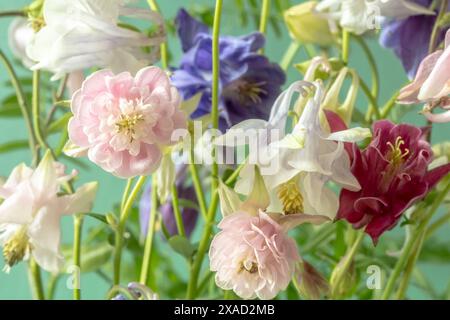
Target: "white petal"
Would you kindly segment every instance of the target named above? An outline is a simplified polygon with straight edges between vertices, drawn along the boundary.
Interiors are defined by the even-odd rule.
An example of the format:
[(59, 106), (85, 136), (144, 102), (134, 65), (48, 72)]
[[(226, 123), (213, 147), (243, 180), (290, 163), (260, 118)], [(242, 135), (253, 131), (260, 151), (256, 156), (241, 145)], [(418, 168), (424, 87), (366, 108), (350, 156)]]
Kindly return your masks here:
[(330, 140), (344, 142), (352, 142), (352, 143), (361, 141), (372, 136), (370, 129), (366, 128), (356, 127), (357, 128), (353, 128), (332, 133), (327, 137), (327, 140)]
[(85, 184), (76, 190), (74, 194), (58, 197), (56, 201), (58, 209), (59, 214), (64, 214), (85, 213), (89, 212), (92, 208), (95, 197), (98, 187), (98, 182), (91, 182)]

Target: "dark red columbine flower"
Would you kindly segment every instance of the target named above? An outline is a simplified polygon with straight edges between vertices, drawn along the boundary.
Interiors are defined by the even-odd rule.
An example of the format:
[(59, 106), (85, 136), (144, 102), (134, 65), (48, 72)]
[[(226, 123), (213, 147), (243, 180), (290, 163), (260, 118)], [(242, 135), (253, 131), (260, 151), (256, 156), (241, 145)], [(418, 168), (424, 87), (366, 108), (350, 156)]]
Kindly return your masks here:
[(337, 215), (338, 219), (344, 219), (353, 224), (355, 228), (365, 228), (365, 232), (371, 236), (375, 244), (384, 232), (393, 228), (397, 224), (405, 210), (418, 200), (422, 199), (450, 170), (450, 163), (428, 171), (428, 167), (433, 157), (429, 143), (424, 138), (424, 133), (421, 129), (411, 125), (403, 124), (396, 125), (386, 119), (374, 123), (373, 128), (374, 136), (368, 147), (361, 151), (355, 143), (352, 149), (352, 172), (358, 180), (361, 186), (361, 191), (355, 192), (343, 189), (340, 195), (340, 207)]

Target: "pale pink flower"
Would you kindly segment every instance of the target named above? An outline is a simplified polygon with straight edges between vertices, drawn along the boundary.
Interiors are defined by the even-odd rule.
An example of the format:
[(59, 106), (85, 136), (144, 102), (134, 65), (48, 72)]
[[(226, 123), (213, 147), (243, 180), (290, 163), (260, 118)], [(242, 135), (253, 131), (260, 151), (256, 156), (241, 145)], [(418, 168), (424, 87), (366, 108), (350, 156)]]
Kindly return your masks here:
[(68, 128), (71, 145), (66, 149), (66, 153), (73, 156), (78, 156), (87, 153), (89, 159), (107, 171), (124, 178), (150, 174), (158, 168), (162, 155), (162, 149), (175, 143), (172, 139), (172, 133), (177, 129), (182, 129), (186, 127), (186, 116), (179, 108), (181, 101), (177, 89), (172, 86), (168, 77), (164, 71), (156, 67), (146, 67), (138, 72), (134, 78), (127, 72), (114, 75), (110, 70), (102, 70), (94, 73), (85, 79), (81, 88), (73, 95), (71, 108), (74, 115), (70, 120)]
[[(402, 89), (398, 98), (398, 102), (403, 104), (426, 103), (424, 110), (424, 115), (430, 120), (436, 122), (446, 122), (450, 121), (450, 99), (448, 96), (450, 93), (450, 30), (446, 33), (445, 50), (438, 50), (424, 58), (419, 67), (415, 78), (413, 82)], [(432, 114), (431, 110), (438, 106), (442, 107), (446, 112), (439, 114)]]
[(260, 210), (255, 216), (243, 211), (239, 211), (233, 214), (225, 216), (218, 226), (221, 230), (212, 241), (209, 254), (211, 270), (216, 272), (216, 284), (224, 290), (233, 290), (240, 298), (249, 299), (257, 297), (261, 299), (273, 299), (281, 290), (285, 290), (294, 275), (296, 263), (300, 261), (295, 241), (287, 235), (288, 230), (302, 223), (309, 222), (317, 224), (323, 223), (328, 218), (321, 216), (312, 216), (304, 214), (283, 215), (276, 213), (268, 213)]
[(280, 290), (284, 290), (291, 280), (295, 269), (295, 265), (299, 258), (295, 241), (287, 236), (280, 225), (265, 213), (261, 211), (256, 217), (244, 212), (240, 212), (227, 216), (220, 222), (219, 227), (222, 231), (216, 235), (211, 244), (210, 252), (211, 270), (216, 272), (216, 282), (218, 286), (226, 290), (232, 289), (239, 296), (245, 299), (251, 299), (257, 297), (264, 299), (273, 299)]

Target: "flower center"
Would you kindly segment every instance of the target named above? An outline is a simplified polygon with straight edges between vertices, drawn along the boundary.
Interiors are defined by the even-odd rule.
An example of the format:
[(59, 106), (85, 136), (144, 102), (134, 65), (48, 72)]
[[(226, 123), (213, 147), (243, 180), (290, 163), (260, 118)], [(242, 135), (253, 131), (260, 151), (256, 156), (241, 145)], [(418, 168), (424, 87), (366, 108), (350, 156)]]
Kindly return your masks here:
[(290, 214), (301, 213), (304, 211), (303, 204), (303, 198), (299, 189), (296, 176), (290, 180), (280, 185), (277, 190), (277, 194), (283, 206), (283, 210), (285, 214)]
[(129, 138), (130, 143), (133, 142), (135, 134), (136, 134), (135, 128), (136, 126), (139, 122), (144, 120), (143, 114), (135, 113), (133, 114), (122, 114), (119, 119), (116, 123), (117, 132), (120, 133), (127, 135)]
[(29, 238), (26, 232), (26, 227), (22, 227), (4, 244), (3, 253), (4, 259), (6, 263), (6, 268), (5, 266), (6, 271), (7, 271), (16, 264), (24, 259), (25, 255), (31, 250), (31, 245), (29, 242)]
[(387, 153), (387, 158), (390, 159), (391, 164), (395, 167), (402, 164), (407, 156), (409, 155), (409, 149), (405, 148), (402, 151), (402, 147), (405, 143), (402, 137), (400, 136), (395, 139), (395, 144), (390, 143), (392, 142), (387, 142), (387, 144), (391, 150)]
[(262, 102), (262, 96), (269, 94), (264, 88), (266, 82), (264, 81), (256, 82), (252, 82), (241, 79), (236, 81), (230, 86), (229, 91), (232, 96), (236, 95), (237, 90), (237, 95), (239, 99), (243, 103), (248, 102), (253, 104), (257, 104)]
[(256, 262), (244, 261), (242, 261), (240, 267), (239, 272), (245, 271), (251, 274), (258, 272), (258, 266)]

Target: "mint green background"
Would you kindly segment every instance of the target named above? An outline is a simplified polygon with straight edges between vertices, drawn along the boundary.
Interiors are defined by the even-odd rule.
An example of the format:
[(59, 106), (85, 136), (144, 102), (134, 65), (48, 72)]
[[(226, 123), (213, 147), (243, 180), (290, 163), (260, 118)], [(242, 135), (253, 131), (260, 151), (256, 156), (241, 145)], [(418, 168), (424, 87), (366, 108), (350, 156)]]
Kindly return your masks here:
[[(378, 45), (377, 39), (373, 38), (369, 42), (370, 46), (374, 53), (380, 70), (381, 78), (381, 97), (380, 101), (384, 102), (403, 84), (407, 81), (403, 68), (392, 52), (385, 50)], [(124, 182), (104, 172), (91, 164), (89, 170), (80, 170), (80, 183), (93, 180), (98, 180), (100, 185), (94, 212), (104, 212), (110, 209), (113, 203), (119, 201), (124, 186)], [(0, 299), (30, 299), (25, 263), (12, 268), (10, 275), (0, 272)], [(221, 33), (225, 34), (242, 35), (255, 29), (252, 23), (246, 28), (240, 27), (235, 15), (233, 1), (225, 1)], [(82, 286), (83, 298), (88, 299), (103, 298), (109, 286), (106, 282), (95, 274), (82, 274)], [(0, 120), (0, 144), (13, 140), (26, 138), (26, 131), (22, 121), (8, 118)], [(283, 54), (290, 42), (289, 36), (283, 27), (283, 37), (276, 37), (270, 27), (266, 48), (266, 53), (272, 61), (280, 61)], [(422, 264), (421, 268), (432, 280), (438, 291), (443, 291), (449, 280), (449, 263), (445, 265), (431, 264)], [(29, 163), (29, 151), (17, 151), (0, 155), (0, 176), (8, 176), (13, 167), (22, 162)], [(192, 1), (172, 0), (170, 1), (160, 1), (165, 18), (173, 17), (178, 9), (183, 6), (190, 8), (195, 7), (199, 8), (203, 5), (214, 6), (214, 0)], [(369, 67), (359, 47), (353, 46), (351, 54), (351, 63), (366, 80), (370, 84)], [(0, 48), (12, 58), (7, 42), (7, 31), (11, 18), (0, 18)], [(433, 131), (433, 143), (448, 140), (450, 125), (436, 124)], [(30, 3), (24, 0), (6, 1), (2, 0), (0, 4), (0, 10), (17, 9)], [(63, 239), (67, 244), (72, 240), (72, 222), (70, 218), (63, 218)], [(170, 51), (172, 55), (174, 66), (178, 62), (180, 51), (178, 40), (172, 36), (169, 41)], [(64, 277), (57, 287), (57, 298), (66, 299), (71, 298), (71, 291), (64, 286), (68, 277)], [(8, 78), (2, 65), (0, 71), (0, 99), (13, 91), (3, 85)], [(414, 111), (408, 114), (403, 120), (420, 126), (425, 123), (422, 117)], [(288, 79), (288, 83), (302, 78), (294, 69), (290, 68)], [(360, 93), (358, 108), (365, 109), (367, 104)], [(421, 292), (413, 288), (413, 296), (417, 298), (424, 298)], [(439, 234), (448, 240), (448, 226)], [(299, 62), (306, 57), (300, 52), (294, 62)], [(3, 266), (3, 261), (0, 257), (0, 270)], [(144, 6), (146, 2), (141, 0), (140, 5)], [(87, 228), (94, 223), (88, 221)], [(291, 1), (296, 4), (301, 1)], [(184, 273), (181, 277), (186, 278)]]

